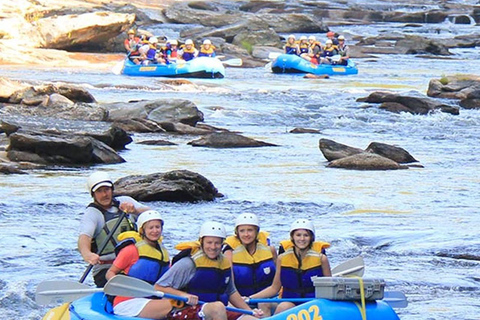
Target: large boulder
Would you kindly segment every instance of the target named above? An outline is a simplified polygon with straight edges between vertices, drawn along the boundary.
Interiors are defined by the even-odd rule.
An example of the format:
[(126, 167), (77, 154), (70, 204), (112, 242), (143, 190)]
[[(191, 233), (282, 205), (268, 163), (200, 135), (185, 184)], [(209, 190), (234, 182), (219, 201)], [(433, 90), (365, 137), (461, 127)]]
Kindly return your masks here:
[(201, 175), (187, 170), (177, 170), (164, 173), (157, 173), (146, 175), (136, 175), (124, 177), (114, 183), (115, 195), (128, 195), (140, 201), (155, 201), (186, 202), (211, 201), (221, 196), (213, 184), (208, 179)]
[(466, 99), (468, 95), (472, 92), (480, 89), (480, 77), (475, 75), (454, 75), (452, 76), (446, 76), (439, 79), (431, 79), (428, 88), (427, 95), (431, 97), (441, 98), (458, 99)]
[(332, 161), (353, 155), (364, 152), (364, 150), (356, 148), (339, 143), (332, 140), (322, 138), (319, 141), (319, 148), (324, 156), (328, 161)]
[(398, 163), (404, 163), (419, 162), (412, 156), (411, 156), (409, 152), (402, 148), (395, 146), (383, 143), (377, 142), (372, 142), (365, 151), (368, 152), (374, 153), (392, 160)]
[(396, 41), (395, 47), (400, 50), (401, 53), (408, 54), (424, 54), (445, 55), (453, 55), (445, 45), (438, 41), (418, 36), (408, 35), (403, 39)]
[(367, 97), (357, 99), (358, 102), (381, 103), (380, 108), (393, 112), (405, 111), (414, 114), (419, 114), (426, 115), (433, 111), (438, 110), (447, 113), (458, 115), (459, 111), (458, 107), (446, 105), (442, 103), (426, 97), (418, 96), (410, 96), (387, 92), (373, 92)]
[(327, 167), (335, 168), (339, 168), (359, 170), (389, 170), (406, 169), (409, 167), (400, 165), (396, 162), (390, 159), (381, 156), (376, 154), (364, 152), (365, 153), (361, 153), (353, 155), (330, 162)]
[(250, 138), (237, 134), (229, 132), (219, 132), (217, 133), (213, 133), (190, 142), (187, 144), (194, 146), (206, 147), (215, 148), (237, 148), (256, 147), (273, 146), (277, 145), (269, 143)]

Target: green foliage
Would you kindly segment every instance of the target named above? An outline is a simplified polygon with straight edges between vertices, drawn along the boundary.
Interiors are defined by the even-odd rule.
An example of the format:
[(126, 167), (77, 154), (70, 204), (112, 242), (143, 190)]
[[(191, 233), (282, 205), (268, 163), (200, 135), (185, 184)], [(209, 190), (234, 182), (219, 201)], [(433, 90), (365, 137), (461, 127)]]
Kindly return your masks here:
[(252, 54), (253, 50), (253, 45), (246, 40), (242, 40), (244, 41), (241, 41), (241, 46), (245, 49), (246, 49), (249, 54)]
[(439, 80), (442, 85), (446, 85), (450, 82), (449, 81), (448, 77), (442, 74), (441, 79)]

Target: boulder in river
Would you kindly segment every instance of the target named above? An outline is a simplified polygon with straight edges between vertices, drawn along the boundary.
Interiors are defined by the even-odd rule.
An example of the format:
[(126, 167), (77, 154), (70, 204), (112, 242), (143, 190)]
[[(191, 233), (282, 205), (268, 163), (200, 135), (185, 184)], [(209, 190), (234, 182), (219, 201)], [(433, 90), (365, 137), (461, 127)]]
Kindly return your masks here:
[(277, 145), (257, 140), (240, 135), (235, 133), (227, 132), (219, 132), (217, 133), (212, 133), (199, 139), (190, 142), (187, 144), (194, 146), (206, 147), (217, 148), (239, 148), (256, 147), (273, 146), (277, 146)]
[(462, 75), (445, 76), (439, 79), (434, 79), (430, 80), (428, 88), (427, 95), (431, 97), (441, 98), (456, 99), (466, 99), (469, 94), (474, 91), (480, 90), (480, 76), (464, 74)]
[(356, 148), (339, 143), (332, 140), (322, 138), (319, 141), (319, 146), (320, 150), (324, 156), (328, 161), (332, 161), (346, 157), (356, 154), (364, 152), (364, 150)]
[(408, 166), (403, 166), (392, 160), (381, 156), (376, 154), (371, 153), (363, 152), (336, 160), (333, 161), (328, 164), (327, 167), (359, 170), (387, 170), (408, 169)]
[(214, 201), (214, 199), (222, 196), (212, 182), (200, 174), (186, 170), (177, 170), (164, 173), (157, 173), (145, 175), (135, 175), (123, 177), (114, 183), (114, 191), (116, 195), (128, 195), (140, 201), (157, 201), (180, 202)]
[(406, 163), (419, 162), (412, 156), (411, 156), (409, 152), (402, 148), (395, 146), (383, 143), (377, 142), (372, 142), (365, 151), (368, 152), (374, 153), (392, 160), (398, 163)]

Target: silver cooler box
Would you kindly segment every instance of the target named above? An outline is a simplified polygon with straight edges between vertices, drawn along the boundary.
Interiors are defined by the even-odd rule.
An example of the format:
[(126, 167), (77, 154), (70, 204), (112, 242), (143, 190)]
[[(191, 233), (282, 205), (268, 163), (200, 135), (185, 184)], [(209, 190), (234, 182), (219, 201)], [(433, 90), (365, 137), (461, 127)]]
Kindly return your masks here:
[[(315, 276), (311, 278), (315, 288), (315, 297), (333, 300), (361, 300), (360, 282), (358, 278), (330, 277), (317, 277)], [(384, 295), (385, 281), (382, 279), (371, 279), (363, 278), (365, 300), (379, 300), (383, 299)]]

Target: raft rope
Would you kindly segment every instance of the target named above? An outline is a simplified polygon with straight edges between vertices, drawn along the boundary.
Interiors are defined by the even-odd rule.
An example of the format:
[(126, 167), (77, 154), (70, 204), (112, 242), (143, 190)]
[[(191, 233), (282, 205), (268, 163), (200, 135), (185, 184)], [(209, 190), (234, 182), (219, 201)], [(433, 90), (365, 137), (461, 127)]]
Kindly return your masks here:
[(360, 290), (361, 301), (361, 305), (357, 302), (355, 302), (356, 305), (359, 309), (361, 314), (362, 320), (367, 320), (366, 310), (365, 295), (364, 284), (363, 279), (362, 277), (354, 276), (353, 277), (353, 278), (357, 278), (359, 282)]

